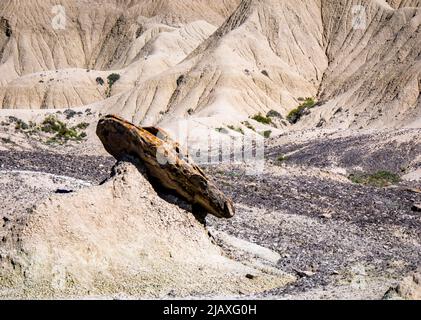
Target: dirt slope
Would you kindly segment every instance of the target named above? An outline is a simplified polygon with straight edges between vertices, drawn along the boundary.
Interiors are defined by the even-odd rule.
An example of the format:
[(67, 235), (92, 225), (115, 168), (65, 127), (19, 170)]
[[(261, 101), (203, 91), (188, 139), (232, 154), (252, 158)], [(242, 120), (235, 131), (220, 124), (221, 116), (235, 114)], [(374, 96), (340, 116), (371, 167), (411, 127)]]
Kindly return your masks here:
[(4, 219), (0, 231), (3, 240), (0, 246), (0, 296), (13, 297), (55, 297), (85, 297), (90, 296), (115, 297), (123, 293), (127, 297), (147, 297), (221, 295), (234, 295), (259, 292), (284, 285), (294, 280), (294, 277), (275, 269), (249, 266), (226, 257), (221, 248), (216, 245), (203, 225), (190, 213), (165, 201), (157, 195), (147, 180), (133, 164), (121, 163), (114, 168), (114, 175), (104, 184), (68, 194), (57, 194), (37, 203), (35, 207), (19, 216), (16, 211), (13, 217)]

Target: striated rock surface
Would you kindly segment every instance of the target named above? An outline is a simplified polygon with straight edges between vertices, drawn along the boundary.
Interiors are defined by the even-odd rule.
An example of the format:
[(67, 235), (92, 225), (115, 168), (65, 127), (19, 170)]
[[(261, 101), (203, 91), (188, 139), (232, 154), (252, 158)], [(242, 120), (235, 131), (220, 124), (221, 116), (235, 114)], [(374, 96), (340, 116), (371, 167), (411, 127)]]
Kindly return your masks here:
[(100, 120), (97, 127), (97, 134), (101, 140), (106, 150), (118, 160), (128, 159), (126, 157), (133, 157), (145, 165), (150, 176), (161, 186), (176, 193), (194, 205), (199, 207), (209, 213), (221, 218), (231, 218), (234, 214), (234, 208), (231, 200), (226, 197), (207, 177), (203, 171), (189, 159), (188, 155), (182, 155), (179, 145), (171, 140), (168, 135), (158, 129), (152, 128), (148, 128), (142, 129), (116, 116), (109, 115)]
[[(420, 71), (421, 4), (419, 0), (308, 0), (304, 1), (286, 0), (162, 1), (158, 0), (104, 1), (62, 0), (64, 29), (53, 29), (60, 15), (51, 12), (57, 3), (51, 0), (36, 1), (8, 0), (0, 3), (0, 108), (31, 109), (75, 108), (94, 104), (103, 112), (118, 114), (143, 125), (170, 126), (179, 119), (204, 119), (205, 125), (240, 123), (259, 113), (266, 114), (273, 109), (285, 118), (306, 97), (313, 97), (320, 102), (294, 128), (363, 128), (419, 127), (421, 114)], [(107, 76), (116, 72), (122, 77), (112, 88), (107, 85)], [(102, 78), (106, 83), (98, 84), (96, 78)], [(281, 128), (290, 128), (286, 122)]]

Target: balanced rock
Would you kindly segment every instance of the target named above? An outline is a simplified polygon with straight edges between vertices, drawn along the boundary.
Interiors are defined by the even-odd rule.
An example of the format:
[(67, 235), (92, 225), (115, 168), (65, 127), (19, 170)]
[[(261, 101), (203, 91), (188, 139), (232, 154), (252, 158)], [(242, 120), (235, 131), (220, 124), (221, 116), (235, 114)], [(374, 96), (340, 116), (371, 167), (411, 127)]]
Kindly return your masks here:
[(129, 157), (133, 157), (145, 166), (149, 177), (160, 186), (175, 193), (195, 206), (220, 218), (231, 218), (234, 214), (234, 208), (231, 200), (226, 197), (205, 174), (189, 157), (187, 153), (182, 154), (179, 144), (175, 142), (162, 129), (152, 128), (140, 128), (116, 116), (108, 115), (100, 120), (97, 127), (97, 134), (107, 151), (118, 160), (124, 160)]

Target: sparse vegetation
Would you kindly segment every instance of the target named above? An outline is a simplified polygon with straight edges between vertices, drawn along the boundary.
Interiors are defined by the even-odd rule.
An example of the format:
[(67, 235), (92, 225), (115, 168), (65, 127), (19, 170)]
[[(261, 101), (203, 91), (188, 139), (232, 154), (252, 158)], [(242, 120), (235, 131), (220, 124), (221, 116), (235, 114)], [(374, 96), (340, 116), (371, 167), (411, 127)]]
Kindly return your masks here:
[(194, 110), (190, 108), (190, 110), (189, 108), (187, 112), (190, 116), (191, 115), (194, 113)]
[(12, 116), (9, 118), (10, 123), (15, 123), (15, 130), (28, 130), (30, 127), (27, 123), (22, 120)]
[(102, 84), (103, 86), (105, 82), (102, 77), (97, 77), (96, 80), (97, 84), (102, 86)]
[(61, 121), (54, 115), (49, 115), (51, 116), (46, 117), (40, 126), (40, 130), (45, 133), (54, 134), (54, 136), (47, 140), (47, 143), (64, 143), (68, 141), (80, 141), (86, 137), (86, 132), (78, 132), (81, 130), (86, 129), (89, 124), (85, 123), (78, 124), (77, 126), (69, 128), (66, 124)]
[(283, 162), (287, 160), (288, 158), (285, 156), (284, 155), (280, 155), (277, 159), (278, 162)]
[(264, 139), (265, 138), (270, 138), (270, 137), (272, 133), (272, 131), (271, 130), (267, 130), (263, 132)]
[(108, 81), (108, 87), (106, 91), (106, 95), (107, 97), (111, 97), (111, 93), (113, 85), (120, 79), (120, 75), (115, 73), (112, 73), (107, 77)]
[(269, 75), (267, 71), (266, 70), (262, 70), (261, 72), (264, 76), (269, 77)]
[(244, 132), (242, 128), (238, 127), (234, 127), (233, 125), (229, 125), (228, 127), (229, 129), (237, 132), (243, 135), (244, 135)]
[(82, 130), (84, 130), (88, 128), (90, 124), (85, 122), (82, 122), (75, 126), (75, 128)]
[(270, 110), (267, 114), (266, 117), (269, 118), (282, 118), (282, 115), (278, 112), (274, 110)]
[(247, 128), (253, 131), (256, 131), (256, 129), (251, 125), (249, 121), (245, 121), (241, 123)]
[(300, 119), (309, 109), (313, 108), (316, 104), (314, 98), (309, 97), (304, 100), (298, 107), (290, 111), (290, 112), (287, 116), (287, 120), (292, 124), (293, 124), (297, 123)]
[(272, 123), (272, 119), (270, 117), (266, 117), (264, 116), (260, 113), (252, 117), (252, 119), (263, 124), (264, 124), (268, 125)]
[(387, 171), (378, 171), (372, 174), (364, 173), (359, 172), (349, 175), (348, 179), (354, 183), (373, 186), (376, 187), (384, 187), (395, 184), (399, 183), (401, 179), (397, 174)]
[(7, 144), (9, 144), (13, 143), (13, 142), (10, 137), (6, 138), (3, 137), (1, 138), (2, 142), (3, 142)]
[(27, 130), (29, 129), (29, 125), (22, 120), (18, 120), (15, 126), (15, 129), (18, 130)]
[(185, 77), (184, 75), (180, 75), (177, 80), (177, 86), (179, 86), (184, 82), (185, 78)]
[(120, 75), (115, 73), (113, 73), (111, 74), (107, 77), (109, 85), (112, 86), (120, 79)]
[(69, 109), (68, 109), (64, 111), (64, 115), (66, 115), (66, 119), (69, 120), (77, 115), (77, 112), (73, 110)]

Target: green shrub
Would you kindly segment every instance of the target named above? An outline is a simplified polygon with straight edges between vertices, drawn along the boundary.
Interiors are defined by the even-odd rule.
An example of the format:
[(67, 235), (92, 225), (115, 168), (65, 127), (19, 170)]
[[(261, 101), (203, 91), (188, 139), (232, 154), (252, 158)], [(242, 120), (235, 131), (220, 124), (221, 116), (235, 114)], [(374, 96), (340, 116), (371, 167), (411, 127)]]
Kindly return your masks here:
[(252, 119), (260, 123), (265, 124), (267, 125), (272, 123), (272, 120), (268, 117), (263, 116), (261, 113), (258, 114), (252, 117)]
[(85, 132), (79, 132), (79, 130), (84, 130), (90, 125), (87, 123), (81, 123), (74, 127), (69, 128), (66, 124), (61, 121), (57, 119), (57, 117), (53, 115), (49, 115), (49, 116), (45, 118), (40, 127), (41, 131), (46, 132), (44, 133), (54, 134), (53, 138), (48, 139), (47, 143), (61, 143), (69, 141), (80, 141), (87, 136)]
[(81, 122), (83, 123), (79, 123), (78, 126), (77, 124), (75, 128), (82, 130), (86, 130), (89, 126), (90, 124), (85, 122)]
[(109, 86), (112, 87), (115, 83), (116, 82), (120, 79), (120, 75), (115, 73), (110, 74), (108, 77), (107, 76)]
[(311, 108), (315, 106), (316, 102), (315, 102), (314, 98), (310, 97), (308, 98), (306, 98), (304, 102), (300, 105), (303, 107), (307, 108)]
[(19, 119), (16, 123), (15, 128), (17, 130), (27, 130), (29, 129), (29, 125), (22, 120)]
[(97, 84), (101, 85), (101, 86), (105, 83), (103, 79), (101, 77), (97, 77), (96, 80)]
[(256, 130), (250, 123), (251, 122), (245, 121), (241, 123), (247, 128), (253, 131), (257, 131)]
[(113, 85), (120, 79), (120, 75), (115, 73), (111, 74), (107, 77), (108, 81), (108, 87), (106, 91), (106, 96), (109, 97), (111, 96), (111, 93)]
[(290, 111), (288, 115), (287, 116), (287, 120), (292, 124), (293, 124), (297, 123), (307, 110), (308, 110), (314, 107), (316, 103), (314, 99), (315, 98), (306, 98), (303, 103), (302, 103), (296, 108)]
[(282, 155), (278, 157), (277, 160), (279, 162), (283, 162), (287, 160), (287, 157), (283, 155)]
[(66, 126), (64, 123), (57, 119), (57, 117), (53, 115), (48, 115), (44, 120), (41, 125), (41, 130), (44, 132), (49, 133), (53, 133), (58, 132), (63, 129), (62, 128)]
[(10, 137), (6, 138), (2, 137), (1, 139), (4, 143), (9, 144), (13, 143)]
[(282, 115), (278, 112), (274, 110), (270, 110), (267, 114), (266, 117), (269, 118), (282, 118)]
[(378, 171), (372, 174), (364, 173), (359, 172), (349, 175), (348, 179), (354, 183), (359, 184), (368, 185), (376, 187), (384, 187), (395, 184), (399, 183), (401, 181), (400, 177), (396, 174), (388, 171)]
[(263, 133), (264, 138), (270, 138), (270, 137), (272, 133), (272, 131), (271, 130), (267, 130), (263, 132)]
[(232, 125), (229, 125), (228, 128), (239, 133), (244, 135), (244, 132), (242, 128), (238, 127), (237, 128)]
[(17, 118), (13, 116), (10, 116), (9, 119), (10, 123), (15, 123), (15, 129), (18, 130), (28, 130), (30, 128), (28, 124), (22, 120)]

